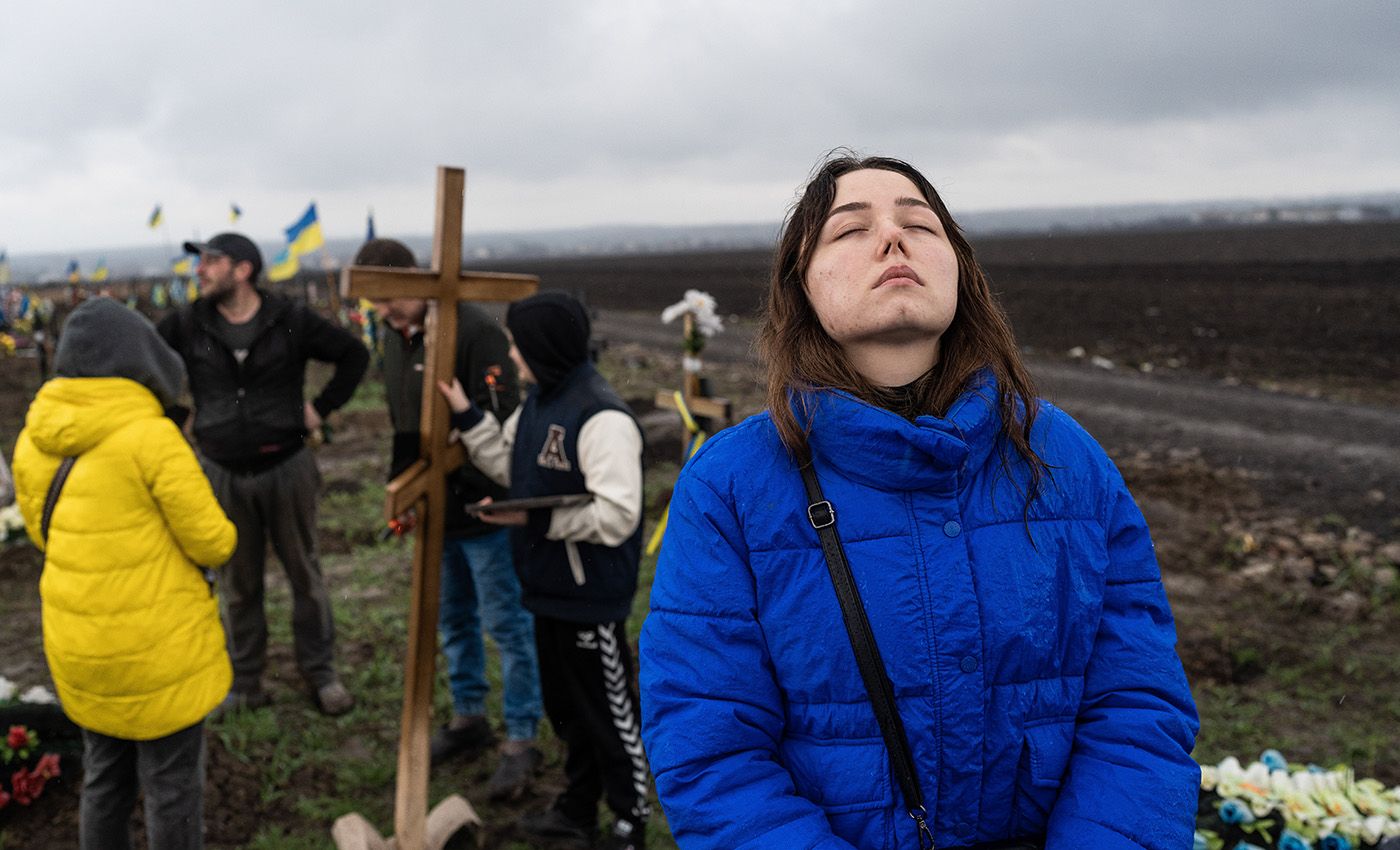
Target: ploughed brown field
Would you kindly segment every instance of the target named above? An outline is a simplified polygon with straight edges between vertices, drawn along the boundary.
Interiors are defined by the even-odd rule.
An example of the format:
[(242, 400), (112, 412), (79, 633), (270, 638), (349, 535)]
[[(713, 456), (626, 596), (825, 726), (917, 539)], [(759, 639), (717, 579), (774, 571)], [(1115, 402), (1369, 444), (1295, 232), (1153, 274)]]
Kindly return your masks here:
[[(1160, 368), (1172, 359), (1182, 368), (1213, 376), (1316, 388), (1328, 396), (1400, 404), (1400, 222), (1374, 224), (1297, 226), (1014, 237), (971, 238), (979, 260), (1012, 320), (1018, 339), (1029, 351), (1059, 355), (1076, 346), (1132, 367), (1146, 361)], [(493, 270), (539, 273), (545, 287), (583, 293), (597, 308), (659, 311), (691, 287), (710, 292), (725, 313), (755, 316), (765, 295), (771, 252), (747, 252), (563, 259), (490, 265)]]
[[(1197, 758), (1211, 763), (1233, 753), (1246, 760), (1275, 745), (1296, 762), (1351, 762), (1360, 775), (1400, 784), (1400, 580), (1400, 479), (1369, 482), (1363, 495), (1366, 522), (1296, 493), (1281, 479), (1219, 461), (1169, 430), (1140, 443), (1092, 428), (1122, 469), (1150, 522), (1178, 626), (1181, 655), (1203, 714)], [(973, 239), (979, 258), (1033, 361), (1065, 361), (1071, 349), (1115, 362), (1118, 370), (1168, 372), (1244, 394), (1262, 386), (1283, 399), (1300, 396), (1366, 406), (1389, 418), (1400, 408), (1400, 223)], [(635, 311), (637, 325), (658, 325), (657, 313), (692, 287), (714, 294), (724, 314), (755, 317), (766, 286), (769, 251), (558, 259), (507, 264), (482, 263), (482, 269), (539, 273), (546, 287), (579, 292), (599, 311)], [(258, 771), (272, 749), (240, 754), (236, 737), (216, 730), (210, 734), (209, 847), (236, 847), (271, 825), (295, 834), (328, 836), (326, 809), (305, 802), (339, 794), (335, 770), (304, 767), (281, 796), (260, 793)], [(36, 586), (41, 557), (30, 547), (0, 547), (0, 674), (27, 684), (43, 673)], [(387, 416), (375, 408), (343, 415), (334, 442), (319, 450), (328, 493), (348, 494), (365, 488), (365, 458), (387, 456)], [(649, 409), (654, 391), (679, 381), (676, 332), (664, 344), (610, 338), (603, 367), (638, 411)], [(70, 781), (6, 827), (6, 847), (72, 846), (77, 795)], [(36, 387), (33, 359), (0, 359), (0, 447), (10, 456), (24, 410)], [(711, 360), (714, 389), (733, 398), (741, 415), (761, 406), (759, 381), (736, 343), (753, 322), (741, 322), (728, 333), (739, 355)], [(507, 824), (520, 812), (543, 805), (562, 779), (559, 755), (552, 751), (540, 794), (515, 805), (480, 806), (489, 825), (485, 847), (521, 847)], [(373, 535), (366, 529), (329, 528), (323, 520), (322, 540), (333, 582), (348, 551)], [(398, 714), (390, 705), (381, 728), (354, 728), (356, 713), (336, 732), (337, 739), (393, 742)], [(447, 774), (474, 803), (483, 800), (489, 763)], [(269, 679), (296, 682), (288, 647), (273, 648)], [(341, 648), (347, 666), (372, 663), (376, 648), (351, 642)], [(309, 724), (329, 722), (289, 707), (276, 709)], [(1350, 482), (1329, 480), (1320, 486), (1342, 492)], [(660, 502), (648, 506), (649, 523), (659, 515)], [(282, 748), (299, 736), (289, 727)]]

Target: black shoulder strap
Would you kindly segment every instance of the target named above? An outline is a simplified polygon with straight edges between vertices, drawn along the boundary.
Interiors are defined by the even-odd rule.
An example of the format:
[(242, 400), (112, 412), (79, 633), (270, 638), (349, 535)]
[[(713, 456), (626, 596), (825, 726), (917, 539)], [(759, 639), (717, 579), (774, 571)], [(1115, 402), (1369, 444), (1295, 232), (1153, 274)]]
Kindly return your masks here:
[(48, 549), (48, 540), (51, 517), (60, 493), (77, 457), (64, 457), (56, 471), (47, 493), (41, 520), (41, 534), (43, 538), (45, 549)]
[(808, 502), (808, 518), (820, 537), (823, 552), (842, 612), (845, 625), (867, 693), (871, 702), (910, 816), (916, 821), (920, 850), (934, 850), (934, 842), (903, 723), (895, 704), (894, 693), (835, 526), (836, 513), (830, 502), (825, 499), (811, 461), (800, 467)]

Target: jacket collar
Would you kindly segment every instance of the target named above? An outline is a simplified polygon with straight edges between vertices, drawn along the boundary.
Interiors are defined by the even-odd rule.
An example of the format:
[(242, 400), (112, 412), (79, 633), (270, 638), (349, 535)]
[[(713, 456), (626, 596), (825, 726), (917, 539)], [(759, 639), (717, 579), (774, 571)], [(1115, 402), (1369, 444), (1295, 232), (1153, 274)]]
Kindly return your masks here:
[(945, 417), (919, 416), (913, 423), (892, 412), (868, 404), (847, 393), (834, 390), (819, 390), (793, 394), (793, 409), (801, 426), (810, 423), (809, 442), (818, 468), (826, 467), (868, 486), (906, 490), (927, 488), (939, 480), (955, 484), (957, 473), (967, 464), (978, 468), (994, 447), (1001, 423), (997, 407), (997, 383), (990, 373), (980, 373), (950, 408)]
[[(259, 334), (278, 320), (291, 307), (291, 300), (277, 293), (259, 287), (257, 291), (261, 299), (261, 305), (251, 320), (257, 326)], [(194, 315), (204, 329), (212, 333), (217, 329), (216, 305), (208, 299), (200, 298), (195, 300), (191, 306)]]

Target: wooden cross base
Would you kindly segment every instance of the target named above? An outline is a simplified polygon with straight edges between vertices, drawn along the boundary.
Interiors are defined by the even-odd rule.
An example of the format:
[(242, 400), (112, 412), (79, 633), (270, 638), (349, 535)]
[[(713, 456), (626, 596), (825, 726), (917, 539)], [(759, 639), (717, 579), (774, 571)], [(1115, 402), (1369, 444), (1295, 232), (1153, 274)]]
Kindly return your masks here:
[[(427, 816), (422, 845), (425, 850), (475, 850), (480, 844), (479, 837), (483, 823), (469, 802), (459, 795), (452, 795), (440, 802)], [(352, 812), (337, 819), (332, 829), (332, 837), (338, 850), (401, 850), (396, 839), (383, 837), (364, 817)]]

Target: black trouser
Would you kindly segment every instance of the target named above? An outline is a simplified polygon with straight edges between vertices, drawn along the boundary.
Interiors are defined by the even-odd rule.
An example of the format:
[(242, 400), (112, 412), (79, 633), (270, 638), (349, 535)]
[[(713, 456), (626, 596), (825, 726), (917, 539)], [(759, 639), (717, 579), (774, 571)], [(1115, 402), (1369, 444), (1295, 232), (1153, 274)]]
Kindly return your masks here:
[(317, 503), (321, 481), (313, 452), (304, 448), (273, 467), (253, 474), (238, 474), (206, 458), (203, 465), (219, 503), (238, 531), (237, 547), (229, 562), (219, 571), (229, 652), (234, 673), (232, 691), (246, 693), (259, 690), (266, 661), (268, 630), (264, 606), (266, 550), (269, 540), (287, 576), (292, 596), (292, 630), (297, 665), (304, 679), (314, 690), (337, 680), (333, 664), (335, 630), (331, 602), (320, 568), (317, 541)]
[(132, 847), (129, 823), (139, 790), (145, 793), (145, 819), (149, 847), (158, 850), (197, 850), (203, 846), (203, 793), (205, 773), (203, 722), (164, 737), (145, 742), (115, 738), (84, 729), (84, 779), (80, 802), (80, 847), (84, 850), (125, 850)]
[(535, 624), (544, 707), (555, 732), (567, 745), (566, 765), (567, 788), (555, 804), (570, 820), (587, 825), (596, 825), (598, 801), (601, 795), (617, 818), (639, 825), (650, 813), (647, 799), (648, 769), (641, 743), (637, 692), (633, 683), (633, 661), (624, 622), (589, 624), (562, 621), (536, 615)]

